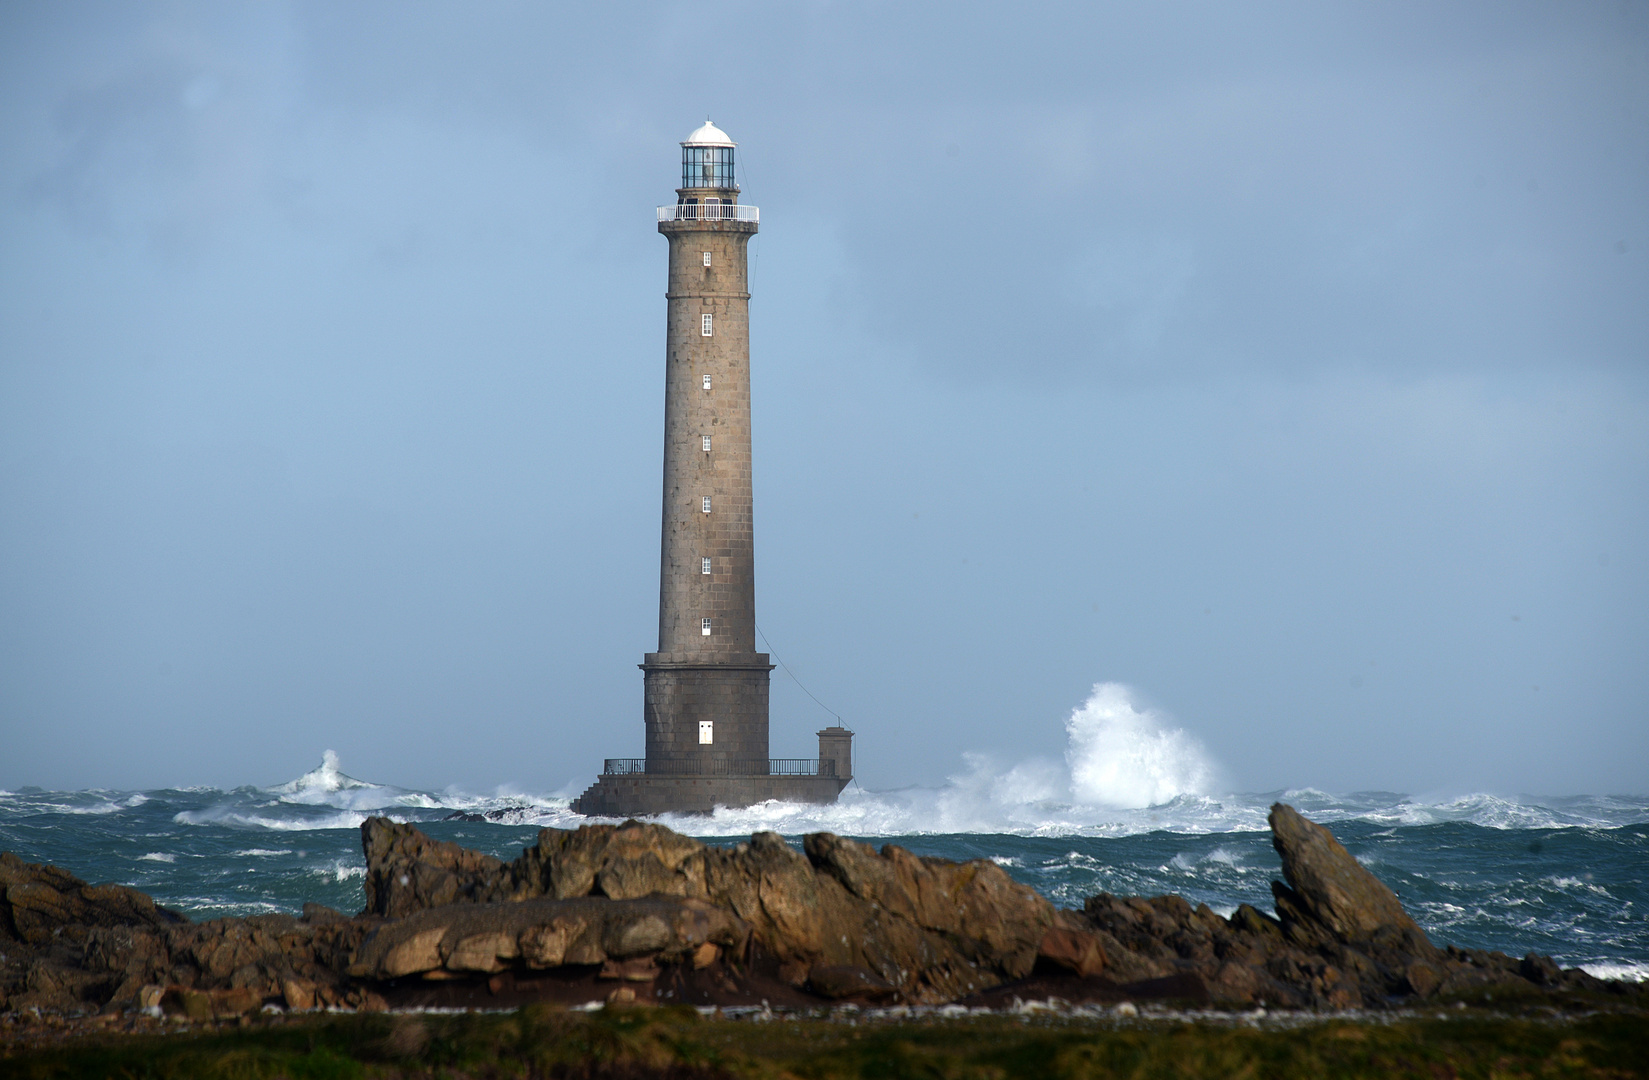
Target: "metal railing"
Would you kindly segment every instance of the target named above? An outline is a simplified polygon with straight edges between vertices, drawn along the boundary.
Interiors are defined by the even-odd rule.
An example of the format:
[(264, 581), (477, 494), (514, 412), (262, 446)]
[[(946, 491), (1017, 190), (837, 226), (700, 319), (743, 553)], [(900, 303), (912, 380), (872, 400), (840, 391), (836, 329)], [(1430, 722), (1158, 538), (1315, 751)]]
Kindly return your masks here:
[(705, 760), (685, 759), (658, 759), (651, 762), (644, 758), (604, 759), (604, 775), (760, 776), (765, 775), (792, 776), (819, 776), (834, 777), (837, 772), (835, 759), (769, 759), (765, 761), (714, 759)]
[(685, 203), (657, 207), (657, 222), (705, 220), (745, 221), (759, 224), (759, 208), (750, 205), (721, 202), (717, 203)]
[(834, 759), (769, 759), (769, 775), (800, 776), (834, 776), (836, 763)]

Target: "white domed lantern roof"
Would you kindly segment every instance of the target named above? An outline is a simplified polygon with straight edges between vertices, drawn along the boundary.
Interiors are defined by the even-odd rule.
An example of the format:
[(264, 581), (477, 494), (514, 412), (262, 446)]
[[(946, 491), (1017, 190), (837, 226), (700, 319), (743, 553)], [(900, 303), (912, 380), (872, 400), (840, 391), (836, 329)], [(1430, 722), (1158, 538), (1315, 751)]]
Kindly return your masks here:
[(690, 134), (688, 138), (680, 144), (685, 147), (694, 146), (734, 147), (737, 145), (730, 138), (707, 118), (706, 122)]
[[(736, 144), (708, 119), (680, 144), (682, 148), (682, 189), (714, 189), (726, 193), (737, 192), (734, 163)], [(730, 193), (716, 197), (729, 198)]]

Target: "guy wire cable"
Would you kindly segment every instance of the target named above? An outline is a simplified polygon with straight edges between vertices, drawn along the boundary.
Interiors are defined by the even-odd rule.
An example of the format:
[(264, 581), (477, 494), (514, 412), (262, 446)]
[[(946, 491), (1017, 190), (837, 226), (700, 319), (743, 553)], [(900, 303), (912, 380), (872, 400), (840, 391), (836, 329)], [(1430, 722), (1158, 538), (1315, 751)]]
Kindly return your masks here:
[(823, 709), (837, 720), (839, 724), (844, 724), (842, 717), (823, 703), (805, 686), (772, 647), (770, 642), (757, 623), (755, 627), (767, 646), (768, 651), (785, 671), (810, 698)]

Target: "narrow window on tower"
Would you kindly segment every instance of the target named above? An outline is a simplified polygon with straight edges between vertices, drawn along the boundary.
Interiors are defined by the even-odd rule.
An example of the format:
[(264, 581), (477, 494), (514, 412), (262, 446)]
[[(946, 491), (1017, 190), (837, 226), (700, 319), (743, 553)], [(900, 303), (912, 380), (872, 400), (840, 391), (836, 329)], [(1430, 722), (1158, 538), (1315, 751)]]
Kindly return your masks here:
[(699, 745), (713, 745), (713, 721), (699, 721)]
[(712, 378), (710, 374), (704, 374), (702, 378), (702, 385), (704, 390), (710, 390), (712, 387)]
[(711, 451), (711, 435), (704, 435), (702, 438), (702, 443), (703, 451), (707, 453)]
[(702, 255), (703, 266), (710, 267), (712, 264), (711, 252), (705, 250)]
[(701, 315), (701, 335), (707, 337), (712, 337), (713, 314), (709, 313), (705, 313)]
[(702, 512), (707, 514), (711, 512), (711, 496), (704, 496), (702, 499)]
[(701, 560), (701, 573), (709, 576), (712, 572), (712, 559), (709, 557), (703, 557)]
[(710, 636), (712, 632), (712, 619), (703, 617), (701, 631), (702, 636)]

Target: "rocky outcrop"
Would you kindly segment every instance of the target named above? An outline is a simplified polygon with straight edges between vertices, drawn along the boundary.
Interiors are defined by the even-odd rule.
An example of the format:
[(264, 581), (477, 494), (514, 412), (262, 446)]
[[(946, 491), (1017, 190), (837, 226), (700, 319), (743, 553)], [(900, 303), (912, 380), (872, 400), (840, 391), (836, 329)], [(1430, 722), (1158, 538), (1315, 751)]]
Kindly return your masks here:
[(1232, 1005), (1270, 1004), (1289, 1007), (1340, 1008), (1374, 1006), (1509, 982), (1578, 990), (1602, 988), (1604, 984), (1579, 970), (1560, 971), (1550, 959), (1531, 957), (1519, 962), (1499, 952), (1436, 948), (1402, 907), (1395, 894), (1350, 855), (1328, 829), (1309, 821), (1288, 805), (1275, 804), (1269, 818), (1286, 882), (1273, 882), (1276, 918), (1244, 904), (1226, 920), (1204, 905), (1193, 906), (1180, 897), (1124, 898), (1103, 894), (1087, 899), (1081, 919), (1105, 951), (1104, 976), (1121, 983), (1194, 975), (1213, 1000)]
[(31, 945), (47, 945), (68, 930), (75, 938), (95, 927), (128, 927), (156, 929), (189, 921), (181, 914), (157, 906), (151, 898), (141, 892), (119, 885), (89, 885), (61, 868), (40, 864), (27, 864), (10, 852), (0, 852), (0, 935)]
[(89, 885), (58, 867), (25, 863), (10, 853), (0, 853), (0, 1011), (37, 1009), (60, 1011), (166, 1004), (199, 1016), (227, 1015), (258, 1007), (270, 1001), (307, 1007), (332, 1004), (362, 1005), (367, 990), (351, 984), (339, 960), (365, 937), (365, 925), (319, 905), (305, 905), (305, 916), (269, 915), (195, 923), (137, 891), (118, 885)]
[(731, 848), (711, 847), (658, 825), (637, 822), (542, 830), (538, 842), (511, 864), (462, 862), (459, 848), (430, 841), (411, 827), (373, 818), (363, 825), (363, 845), (368, 854), (368, 913), (394, 915), (461, 902), (518, 904), (537, 899), (603, 898), (609, 901), (668, 898), (724, 910), (748, 932), (748, 963), (767, 966), (778, 980), (828, 997), (891, 996), (914, 1002), (942, 1002), (1029, 974), (1054, 915), (1051, 904), (986, 859), (960, 863), (917, 856), (892, 844), (880, 849), (828, 834), (810, 834), (799, 852), (774, 833), (759, 833)]
[(373, 818), (363, 826), (367, 908), (353, 918), (311, 904), (302, 918), (274, 915), (192, 924), (129, 889), (90, 886), (57, 869), (8, 861), (17, 901), (0, 908), (8, 929), (20, 918), (31, 936), (0, 958), (0, 1007), (163, 1006), (202, 1016), (231, 1014), (272, 1002), (293, 1008), (372, 1004), (394, 987), (579, 969), (629, 983), (650, 983), (669, 970), (740, 969), (812, 998), (944, 1002), (1028, 974), (1055, 912), (1045, 900), (986, 860), (964, 863), (921, 858), (891, 844), (881, 850), (826, 834), (809, 837), (805, 854), (770, 832), (730, 848), (712, 848), (657, 825), (590, 826), (574, 831), (547, 829), (513, 864), (432, 839), (413, 827)]
[(1016, 996), (1103, 1000), (1144, 997), (1318, 1008), (1369, 1007), (1511, 982), (1536, 992), (1599, 989), (1604, 983), (1532, 954), (1518, 961), (1501, 954), (1434, 946), (1393, 894), (1324, 829), (1279, 803), (1269, 819), (1286, 882), (1274, 882), (1275, 917), (1243, 904), (1228, 918), (1178, 897), (1089, 897), (1081, 911), (1059, 910), (990, 861), (951, 862), (820, 833), (807, 836), (799, 851), (771, 832), (728, 848), (711, 847), (657, 825), (636, 822), (540, 832), (537, 842), (510, 864), (378, 817), (362, 825), (367, 907), (356, 917), (308, 904), (302, 917), (269, 915), (194, 924), (129, 888), (88, 885), (59, 869), (0, 855), (0, 1010), (162, 1008), (201, 1018), (230, 1016), (265, 1006), (376, 1008), (391, 1000), (429, 1004), (431, 995), (479, 985), (488, 994), (614, 995), (615, 1000), (722, 1000), (716, 994), (745, 994), (744, 1000), (998, 1003)]
[(397, 824), (383, 818), (373, 818), (361, 833), (367, 868), (364, 884), (366, 907), (362, 913), (397, 918), (428, 907), (460, 902), (479, 902), (501, 898), (493, 894), (504, 864), (497, 858), (447, 842), (435, 840), (411, 825)]
[(1273, 892), (1279, 905), (1279, 913), (1289, 912), (1283, 921), (1319, 926), (1337, 941), (1363, 944), (1398, 936), (1411, 948), (1432, 952), (1430, 943), (1401, 905), (1394, 893), (1352, 857), (1327, 828), (1307, 820), (1290, 806), (1274, 803), (1268, 818), (1287, 885), (1273, 882)]

